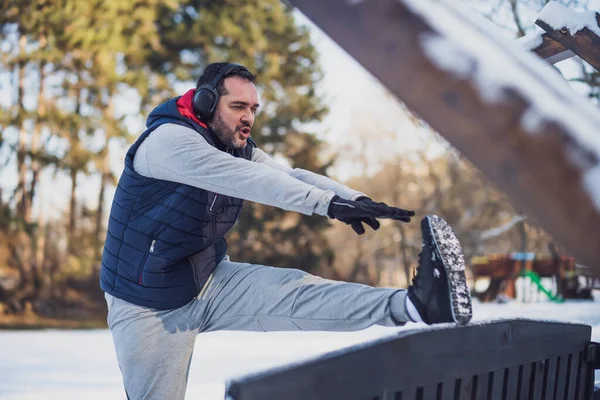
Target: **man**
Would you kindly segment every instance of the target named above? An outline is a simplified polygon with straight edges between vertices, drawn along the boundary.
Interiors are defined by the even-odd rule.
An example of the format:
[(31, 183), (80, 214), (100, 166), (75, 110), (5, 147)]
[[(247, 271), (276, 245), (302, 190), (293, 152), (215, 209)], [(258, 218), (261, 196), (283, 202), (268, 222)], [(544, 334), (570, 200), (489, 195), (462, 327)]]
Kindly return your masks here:
[(424, 240), (418, 272), (408, 290), (369, 287), (365, 285), (331, 281), (312, 276), (298, 269), (286, 269), (233, 262), (227, 257), (224, 236), (237, 219), (244, 199), (310, 215), (317, 214), (348, 223), (358, 234), (364, 233), (363, 222), (375, 229), (379, 228), (378, 217), (410, 222), (413, 212), (374, 202), (365, 195), (323, 176), (278, 164), (256, 146), (250, 135), (259, 103), (253, 75), (244, 67), (236, 64), (218, 63), (207, 66), (195, 89), (156, 108), (148, 117), (146, 130), (128, 151), (123, 172), (112, 205), (100, 278), (109, 309), (108, 320), (129, 399), (183, 399), (195, 340), (197, 333), (218, 330), (329, 330), (346, 331), (362, 329), (375, 324), (394, 326), (410, 321), (467, 323), (471, 316), (471, 307), (460, 246), (449, 228), (439, 219), (429, 216), (422, 221)]

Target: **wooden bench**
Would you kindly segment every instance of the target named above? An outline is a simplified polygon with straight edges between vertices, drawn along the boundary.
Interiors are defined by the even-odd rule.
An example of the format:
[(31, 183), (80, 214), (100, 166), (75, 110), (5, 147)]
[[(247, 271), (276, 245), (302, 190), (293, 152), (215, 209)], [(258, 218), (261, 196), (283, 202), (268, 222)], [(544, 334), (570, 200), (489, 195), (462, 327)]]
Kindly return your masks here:
[(273, 399), (284, 400), (330, 399), (409, 400), (482, 399), (489, 400), (600, 399), (600, 392), (594, 391), (594, 372), (599, 367), (600, 345), (591, 341), (591, 327), (586, 325), (517, 319), (475, 323), (462, 327), (448, 324), (398, 332), (394, 335), (336, 351), (308, 360), (231, 380), (227, 383), (226, 400)]

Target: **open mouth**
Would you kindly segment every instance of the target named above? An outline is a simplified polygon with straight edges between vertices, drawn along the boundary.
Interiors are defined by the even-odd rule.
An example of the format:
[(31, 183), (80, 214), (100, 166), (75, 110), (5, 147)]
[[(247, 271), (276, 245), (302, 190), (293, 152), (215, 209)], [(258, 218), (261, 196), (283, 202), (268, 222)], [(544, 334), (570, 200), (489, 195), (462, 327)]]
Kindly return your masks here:
[(246, 127), (239, 130), (239, 131), (244, 137), (248, 137), (250, 134), (251, 129)]

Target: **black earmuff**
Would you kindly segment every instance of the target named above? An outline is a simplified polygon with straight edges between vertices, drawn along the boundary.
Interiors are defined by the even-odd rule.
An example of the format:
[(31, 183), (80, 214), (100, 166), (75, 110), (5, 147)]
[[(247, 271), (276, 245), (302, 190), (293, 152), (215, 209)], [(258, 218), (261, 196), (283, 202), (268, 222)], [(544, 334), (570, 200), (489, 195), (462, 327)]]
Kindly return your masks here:
[(205, 84), (197, 88), (192, 100), (193, 111), (198, 116), (200, 120), (207, 122), (212, 118), (219, 99), (219, 95), (217, 90), (217, 86), (220, 80), (225, 77), (233, 71), (237, 69), (241, 69), (250, 72), (247, 68), (239, 64), (228, 63), (221, 68), (209, 84)]

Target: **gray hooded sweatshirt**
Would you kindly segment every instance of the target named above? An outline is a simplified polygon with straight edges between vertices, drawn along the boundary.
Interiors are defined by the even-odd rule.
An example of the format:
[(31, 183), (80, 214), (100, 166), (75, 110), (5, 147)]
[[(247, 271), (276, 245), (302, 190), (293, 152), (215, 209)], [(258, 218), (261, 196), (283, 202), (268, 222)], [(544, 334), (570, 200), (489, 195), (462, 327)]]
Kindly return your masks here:
[(345, 199), (353, 200), (364, 194), (324, 176), (301, 169), (294, 169), (279, 163), (259, 148), (253, 150), (251, 161), (234, 157), (210, 145), (200, 134), (189, 128), (174, 124), (163, 124), (155, 130), (142, 142), (134, 158), (134, 170), (142, 176), (185, 184), (221, 194), (277, 207), (283, 209), (309, 215), (316, 214), (326, 216), (330, 200), (336, 194)]

